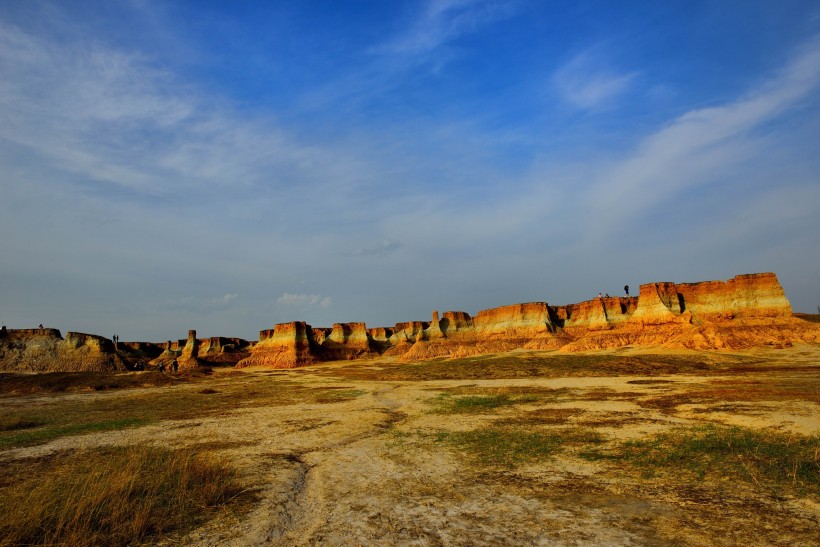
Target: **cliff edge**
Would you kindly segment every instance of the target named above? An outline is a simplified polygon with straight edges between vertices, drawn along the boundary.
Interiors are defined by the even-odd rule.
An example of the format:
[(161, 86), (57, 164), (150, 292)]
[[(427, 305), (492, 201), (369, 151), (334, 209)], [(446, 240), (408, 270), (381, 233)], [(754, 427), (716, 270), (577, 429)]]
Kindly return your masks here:
[(294, 367), (319, 361), (357, 358), (378, 355), (396, 356), (404, 362), (437, 357), (459, 357), (519, 349), (554, 349), (568, 352), (596, 350), (629, 346), (640, 346), (705, 350), (734, 350), (760, 346), (784, 347), (795, 343), (820, 341), (820, 325), (793, 318), (791, 307), (774, 272), (737, 275), (726, 281), (709, 281), (694, 283), (654, 282), (641, 285), (638, 297), (601, 297), (575, 304), (552, 306), (545, 302), (516, 304), (480, 311), (473, 317), (462, 311), (433, 312), (431, 321), (400, 322), (393, 327), (367, 328), (364, 323), (335, 324), (332, 329), (313, 328), (303, 323), (286, 323), (260, 333), (260, 342), (238, 366)]

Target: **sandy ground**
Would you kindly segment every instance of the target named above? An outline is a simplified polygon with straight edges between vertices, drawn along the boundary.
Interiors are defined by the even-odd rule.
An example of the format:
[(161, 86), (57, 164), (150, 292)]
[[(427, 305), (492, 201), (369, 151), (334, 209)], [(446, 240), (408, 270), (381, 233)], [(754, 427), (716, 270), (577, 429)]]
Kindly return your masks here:
[[(0, 462), (74, 448), (111, 444), (156, 443), (171, 446), (209, 443), (239, 469), (244, 483), (258, 498), (248, 513), (238, 516), (228, 511), (187, 535), (166, 540), (171, 544), (208, 545), (590, 545), (817, 545), (820, 537), (820, 506), (810, 498), (771, 496), (746, 484), (669, 483), (657, 478), (645, 479), (599, 462), (586, 461), (569, 451), (543, 462), (511, 468), (482, 467), (454, 449), (433, 440), (436, 432), (467, 430), (534, 412), (552, 412), (564, 417), (561, 424), (592, 427), (612, 441), (638, 438), (681, 425), (720, 423), (806, 435), (820, 434), (820, 381), (816, 369), (801, 371), (799, 365), (818, 365), (820, 348), (805, 347), (789, 352), (758, 353), (764, 360), (791, 365), (783, 370), (702, 376), (685, 375), (418, 381), (379, 381), (345, 376), (346, 366), (372, 367), (372, 363), (333, 363), (271, 375), (259, 369), (245, 370), (245, 376), (211, 380), (248, 383), (281, 379), (312, 387), (333, 387), (356, 391), (357, 396), (338, 402), (270, 406), (238, 407), (220, 416), (171, 421), (135, 429), (61, 438), (45, 445), (0, 451)], [(436, 396), (446, 390), (466, 386), (474, 390), (561, 390), (558, 396), (485, 413), (445, 414), (434, 412)], [(752, 397), (747, 401), (687, 400), (686, 394), (745, 382), (760, 386), (800, 385), (817, 397)], [(639, 402), (662, 396), (682, 396), (681, 403), (671, 408), (653, 408)], [(120, 393), (62, 395), (66, 397), (119, 397)], [(151, 389), (202, 389), (202, 384)]]

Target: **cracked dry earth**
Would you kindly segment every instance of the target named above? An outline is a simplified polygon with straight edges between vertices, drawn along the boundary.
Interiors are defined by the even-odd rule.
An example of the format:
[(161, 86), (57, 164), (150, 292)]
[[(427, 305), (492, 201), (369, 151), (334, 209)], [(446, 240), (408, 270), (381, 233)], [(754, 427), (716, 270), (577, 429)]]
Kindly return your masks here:
[[(61, 438), (40, 446), (11, 449), (0, 453), (0, 460), (26, 458), (73, 448), (111, 444), (158, 443), (168, 446), (200, 445), (225, 457), (239, 470), (243, 484), (256, 496), (246, 511), (223, 513), (185, 536), (163, 539), (166, 544), (207, 545), (631, 545), (816, 545), (820, 534), (820, 506), (816, 497), (798, 494), (776, 495), (750, 481), (657, 474), (651, 478), (621, 466), (579, 457), (582, 446), (569, 446), (542, 460), (523, 460), (513, 465), (487, 464), (456, 446), (441, 442), (441, 432), (469, 431), (495, 424), (524, 424), (528, 430), (575, 427), (596, 431), (608, 443), (638, 439), (683, 425), (724, 424), (803, 435), (820, 434), (820, 349), (809, 347), (789, 352), (756, 353), (755, 358), (771, 365), (764, 370), (718, 371), (703, 375), (685, 374), (418, 380), (380, 380), (384, 371), (405, 365), (386, 361), (331, 363), (289, 371), (247, 370), (215, 373), (207, 382), (144, 390), (201, 390), (205, 384), (218, 394), (227, 387), (251, 390), (265, 382), (286, 382), (301, 389), (338, 392), (341, 396), (271, 404), (261, 400), (192, 419), (168, 420), (139, 428)], [(480, 412), (441, 412), (442, 394), (540, 394), (517, 403)], [(66, 398), (95, 397), (109, 402), (134, 390), (61, 396)], [(736, 387), (748, 384), (747, 397), (738, 396)], [(730, 398), (719, 398), (729, 385), (735, 390)]]

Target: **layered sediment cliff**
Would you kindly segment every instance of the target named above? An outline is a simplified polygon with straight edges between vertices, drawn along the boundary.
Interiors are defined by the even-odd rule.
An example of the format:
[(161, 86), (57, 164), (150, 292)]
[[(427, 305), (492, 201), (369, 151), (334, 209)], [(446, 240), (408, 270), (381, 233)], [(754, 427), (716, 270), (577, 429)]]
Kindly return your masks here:
[(103, 337), (85, 333), (67, 332), (65, 340), (58, 329), (45, 328), (41, 329), (4, 329), (0, 331), (0, 371), (48, 372), (113, 371), (126, 369), (124, 362), (117, 354), (112, 341)]
[(158, 344), (121, 342), (116, 346), (104, 337), (69, 332), (64, 340), (57, 329), (0, 330), (0, 370), (35, 371), (80, 371), (123, 370), (138, 357), (155, 356), (151, 364), (168, 364), (175, 359), (183, 370), (209, 364), (290, 368), (325, 361), (393, 355), (403, 361), (492, 353), (517, 349), (552, 349), (570, 352), (634, 346), (646, 346), (706, 350), (739, 349), (765, 345), (779, 347), (801, 342), (820, 342), (820, 325), (794, 318), (782, 287), (773, 273), (739, 275), (729, 280), (692, 283), (655, 282), (641, 285), (638, 297), (602, 297), (574, 304), (554, 306), (544, 302), (516, 304), (479, 311), (474, 317), (463, 311), (433, 312), (430, 321), (401, 322), (392, 327), (369, 328), (363, 323), (338, 323), (329, 328), (314, 328), (304, 322), (282, 323), (262, 332), (256, 345), (241, 339), (216, 337), (197, 340), (195, 331), (189, 331), (187, 339)]
[(313, 336), (312, 328), (304, 322), (289, 322), (275, 325), (274, 329), (260, 331), (260, 340), (253, 348), (250, 356), (238, 362), (236, 367), (263, 366), (277, 368), (291, 368), (311, 364), (319, 361)]
[(605, 297), (568, 305), (552, 306), (545, 302), (517, 304), (480, 311), (473, 317), (462, 311), (433, 312), (431, 321), (400, 322), (393, 327), (368, 328), (362, 323), (335, 324), (332, 329), (312, 328), (302, 323), (277, 324), (273, 331), (261, 331), (259, 343), (239, 366), (255, 365), (289, 367), (321, 361), (381, 355), (396, 356), (405, 361), (447, 356), (456, 357), (518, 349), (559, 349), (563, 351), (579, 351), (621, 347), (629, 345), (700, 349), (739, 349), (763, 345), (782, 346), (794, 343), (820, 341), (820, 326), (793, 318), (790, 305), (774, 273), (736, 275), (727, 281), (710, 281), (695, 283), (656, 282), (641, 285), (638, 297)]

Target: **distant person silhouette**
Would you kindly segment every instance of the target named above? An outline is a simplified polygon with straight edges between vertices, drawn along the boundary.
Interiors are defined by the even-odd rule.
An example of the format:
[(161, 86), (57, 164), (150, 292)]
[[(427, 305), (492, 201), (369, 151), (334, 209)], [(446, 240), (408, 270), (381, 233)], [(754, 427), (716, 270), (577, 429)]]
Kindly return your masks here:
[(629, 296), (629, 286), (625, 284), (624, 289), (626, 296)]

